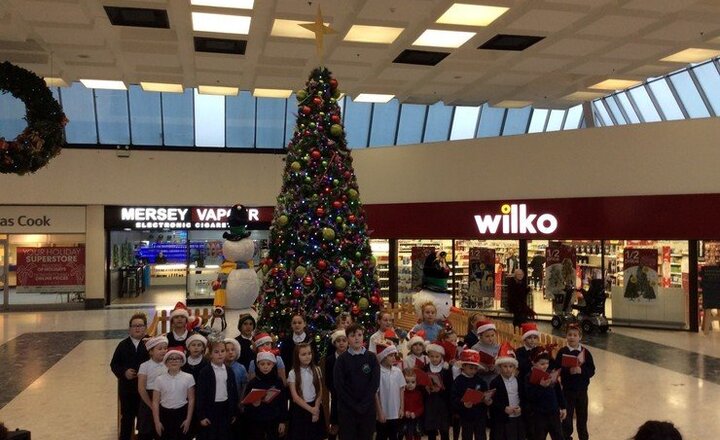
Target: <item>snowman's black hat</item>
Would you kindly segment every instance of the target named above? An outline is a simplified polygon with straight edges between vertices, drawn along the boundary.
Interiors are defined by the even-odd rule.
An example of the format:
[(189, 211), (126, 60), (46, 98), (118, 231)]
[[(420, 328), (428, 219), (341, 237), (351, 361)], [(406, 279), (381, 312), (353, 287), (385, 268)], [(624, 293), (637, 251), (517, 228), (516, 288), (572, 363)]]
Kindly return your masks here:
[(246, 230), (248, 219), (248, 210), (242, 205), (235, 205), (231, 210), (228, 220), (230, 231), (223, 234), (223, 238), (230, 241), (239, 241), (250, 236), (250, 232)]

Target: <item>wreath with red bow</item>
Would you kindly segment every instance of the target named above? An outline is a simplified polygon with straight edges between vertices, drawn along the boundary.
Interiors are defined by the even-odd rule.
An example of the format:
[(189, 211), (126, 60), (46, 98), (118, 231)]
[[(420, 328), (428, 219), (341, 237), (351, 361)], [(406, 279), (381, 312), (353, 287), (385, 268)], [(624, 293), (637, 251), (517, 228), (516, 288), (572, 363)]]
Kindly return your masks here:
[(0, 173), (21, 175), (34, 172), (45, 166), (52, 158), (58, 155), (65, 144), (64, 127), (68, 121), (60, 105), (55, 99), (43, 79), (32, 72), (7, 62), (2, 62), (0, 66), (0, 93), (9, 93), (25, 103), (27, 127), (12, 141), (0, 136)]

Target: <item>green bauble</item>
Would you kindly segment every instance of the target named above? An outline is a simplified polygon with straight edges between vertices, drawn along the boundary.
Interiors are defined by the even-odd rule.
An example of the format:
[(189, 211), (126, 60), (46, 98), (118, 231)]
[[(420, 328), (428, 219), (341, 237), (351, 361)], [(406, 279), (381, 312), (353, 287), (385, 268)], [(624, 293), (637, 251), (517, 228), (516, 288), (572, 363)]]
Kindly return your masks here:
[(312, 178), (310, 176), (306, 176), (304, 180), (306, 184), (307, 183), (311, 183), (312, 182)]
[(307, 95), (307, 92), (303, 89), (296, 91), (296, 97), (298, 101), (302, 101), (306, 99)]
[(343, 127), (339, 124), (333, 124), (331, 127), (330, 131), (332, 136), (334, 137), (338, 137), (342, 136), (343, 132)]
[(368, 308), (369, 307), (369, 303), (368, 299), (363, 297), (364, 298), (360, 298), (358, 302), (358, 305), (362, 311)]
[(345, 279), (341, 277), (339, 277), (334, 280), (334, 285), (337, 291), (338, 290), (344, 290), (347, 285), (347, 283)]
[(373, 254), (370, 258), (370, 267), (375, 267), (377, 263), (377, 260), (375, 256)]
[(280, 226), (284, 226), (288, 224), (289, 219), (288, 218), (286, 215), (280, 215), (277, 220), (277, 224)]
[(297, 161), (295, 161), (291, 163), (291, 169), (295, 171), (299, 171), (301, 168), (301, 164)]
[(358, 197), (358, 191), (352, 188), (347, 191), (347, 193), (348, 197), (352, 200), (356, 200)]
[(297, 266), (295, 270), (295, 275), (299, 277), (303, 277), (306, 273), (306, 268), (303, 266)]
[(335, 237), (335, 230), (331, 228), (327, 227), (326, 227), (322, 229), (322, 235), (324, 240), (329, 241), (334, 239)]

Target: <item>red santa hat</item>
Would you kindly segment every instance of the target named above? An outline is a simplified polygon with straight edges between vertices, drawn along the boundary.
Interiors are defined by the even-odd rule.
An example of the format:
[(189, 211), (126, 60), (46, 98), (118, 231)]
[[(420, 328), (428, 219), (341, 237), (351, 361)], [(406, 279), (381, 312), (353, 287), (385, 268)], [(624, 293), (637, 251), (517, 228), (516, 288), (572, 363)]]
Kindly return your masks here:
[(426, 346), (426, 350), (428, 353), (433, 352), (438, 353), (444, 357), (445, 355), (445, 348), (437, 343), (431, 343)]
[(203, 343), (203, 345), (207, 347), (207, 339), (202, 335), (198, 333), (195, 333), (188, 337), (185, 342), (186, 347), (190, 348), (189, 347), (190, 343), (194, 342), (195, 341), (199, 341)]
[(331, 335), (331, 343), (334, 344), (338, 338), (343, 337), (347, 338), (347, 336), (345, 330), (342, 329), (334, 331)]
[(516, 367), (518, 367), (518, 362), (516, 358), (515, 352), (512, 346), (508, 343), (504, 342), (500, 347), (497, 357), (495, 361), (495, 365), (508, 364), (512, 364)]
[(396, 354), (399, 352), (398, 351), (395, 345), (377, 345), (377, 353), (378, 361), (381, 362), (388, 356), (392, 354)]
[(183, 316), (188, 319), (190, 315), (189, 311), (186, 306), (183, 302), (177, 302), (174, 308), (171, 312), (171, 319), (177, 316)]
[(520, 325), (520, 327), (522, 334), (522, 338), (524, 341), (527, 337), (535, 335), (535, 336), (539, 336), (540, 334), (536, 323), (528, 322)]
[(278, 363), (277, 362), (276, 356), (270, 349), (264, 348), (266, 349), (261, 349), (257, 354), (256, 360), (256, 364), (263, 360), (272, 362), (274, 364)]
[(254, 341), (255, 347), (257, 348), (264, 344), (273, 342), (272, 341), (272, 337), (267, 333), (262, 332), (264, 333), (259, 333), (255, 336)]
[(386, 329), (383, 335), (385, 339), (390, 340), (399, 339), (394, 329), (390, 328)]
[(168, 338), (164, 336), (158, 336), (148, 339), (145, 343), (146, 349), (149, 351), (161, 344), (168, 344)]
[(474, 365), (480, 367), (480, 353), (475, 350), (470, 349), (466, 349), (461, 352), (460, 357), (460, 364), (467, 364)]
[(486, 320), (479, 320), (476, 324), (476, 334), (480, 335), (481, 334), (487, 331), (492, 330), (496, 330), (496, 327), (492, 321)]
[(419, 344), (425, 344), (425, 341), (422, 336), (416, 334), (412, 337), (410, 339), (407, 344), (407, 346), (410, 350), (414, 345)]
[(169, 348), (163, 358), (163, 364), (166, 364), (170, 356), (179, 356), (182, 358), (181, 365), (185, 365), (186, 361), (186, 355), (182, 347), (180, 346), (178, 347), (173, 347)]

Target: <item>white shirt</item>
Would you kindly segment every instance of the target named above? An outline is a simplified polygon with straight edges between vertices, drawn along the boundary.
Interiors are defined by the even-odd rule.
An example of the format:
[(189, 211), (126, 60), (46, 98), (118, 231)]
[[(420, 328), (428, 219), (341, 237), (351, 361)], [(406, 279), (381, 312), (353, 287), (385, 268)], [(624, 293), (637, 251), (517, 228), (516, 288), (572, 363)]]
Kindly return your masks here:
[(153, 390), (160, 392), (160, 404), (163, 408), (170, 409), (176, 409), (181, 408), (188, 403), (187, 395), (190, 388), (194, 387), (195, 383), (193, 376), (188, 373), (180, 371), (175, 376), (168, 373), (162, 375), (156, 379)]
[(218, 366), (213, 363), (211, 363), (215, 377), (216, 386), (215, 395), (215, 402), (223, 402), (228, 400), (227, 383), (228, 378), (227, 375), (227, 371), (225, 365)]
[(448, 368), (448, 364), (444, 362), (442, 362), (437, 365), (433, 365), (432, 363), (428, 363), (429, 367), (429, 371), (432, 373), (438, 373), (442, 372), (445, 368)]
[(306, 334), (304, 331), (303, 333), (299, 334), (300, 335), (293, 333), (293, 341), (297, 344), (305, 342)]
[(154, 384), (157, 378), (163, 374), (167, 373), (167, 367), (161, 362), (156, 362), (151, 359), (144, 362), (139, 366), (138, 375), (143, 375), (147, 376), (146, 387), (147, 390), (153, 390)]
[(141, 341), (140, 339), (136, 339), (131, 337), (130, 338), (136, 349), (137, 349), (139, 344)]
[(402, 396), (401, 389), (407, 385), (402, 371), (397, 367), (388, 368), (380, 366), (381, 373), (379, 391), (379, 396), (382, 408), (387, 420), (394, 420), (400, 418), (400, 409)]
[(377, 344), (378, 342), (383, 340), (384, 338), (384, 331), (378, 330), (370, 337), (368, 351), (370, 351), (377, 354)]
[(181, 341), (185, 340), (188, 336), (188, 331), (186, 330), (182, 335), (178, 335), (173, 329), (173, 335), (176, 341)]
[[(507, 379), (503, 376), (502, 378), (507, 391), (509, 402), (509, 406), (513, 407), (515, 406), (519, 406), (520, 404), (518, 385), (517, 377), (513, 376), (509, 379)], [(514, 414), (508, 417), (520, 417)]]
[(193, 366), (197, 365), (201, 363), (203, 359), (203, 355), (196, 357), (189, 356), (187, 359), (187, 364)]
[[(302, 397), (305, 402), (311, 402), (315, 400), (317, 396), (313, 382), (313, 375), (312, 371), (310, 367), (301, 367), (300, 369)], [(289, 373), (287, 380), (288, 384), (294, 384), (296, 381), (295, 371), (293, 368)]]

